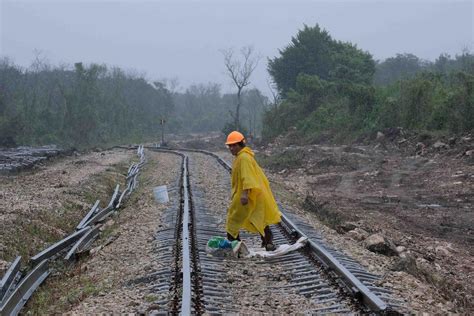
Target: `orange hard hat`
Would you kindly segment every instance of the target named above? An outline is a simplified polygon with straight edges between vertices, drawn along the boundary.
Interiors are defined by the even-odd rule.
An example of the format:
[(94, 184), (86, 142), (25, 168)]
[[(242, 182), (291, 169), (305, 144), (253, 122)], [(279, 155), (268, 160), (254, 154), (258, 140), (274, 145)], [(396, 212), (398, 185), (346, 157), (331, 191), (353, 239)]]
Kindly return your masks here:
[(239, 143), (239, 142), (244, 141), (244, 135), (241, 133), (237, 131), (233, 131), (227, 136), (227, 140), (225, 144), (227, 145)]

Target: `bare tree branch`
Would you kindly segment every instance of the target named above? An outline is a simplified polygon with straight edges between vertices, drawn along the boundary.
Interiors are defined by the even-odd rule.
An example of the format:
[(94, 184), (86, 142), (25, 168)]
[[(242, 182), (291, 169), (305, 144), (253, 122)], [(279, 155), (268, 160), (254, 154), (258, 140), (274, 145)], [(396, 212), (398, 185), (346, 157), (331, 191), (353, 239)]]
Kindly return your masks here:
[(278, 106), (281, 100), (280, 94), (275, 86), (275, 83), (267, 79), (267, 85), (272, 95), (273, 102), (272, 103), (275, 110)]
[(241, 54), (241, 59), (234, 57), (234, 49), (228, 49), (220, 50), (224, 58), (224, 63), (227, 74), (233, 82), (237, 89), (237, 104), (234, 119), (235, 129), (240, 129), (240, 124), (239, 115), (241, 104), (241, 94), (243, 89), (251, 83), (250, 78), (253, 72), (257, 67), (260, 57), (254, 54), (254, 48), (251, 46), (246, 46), (241, 48), (240, 52)]

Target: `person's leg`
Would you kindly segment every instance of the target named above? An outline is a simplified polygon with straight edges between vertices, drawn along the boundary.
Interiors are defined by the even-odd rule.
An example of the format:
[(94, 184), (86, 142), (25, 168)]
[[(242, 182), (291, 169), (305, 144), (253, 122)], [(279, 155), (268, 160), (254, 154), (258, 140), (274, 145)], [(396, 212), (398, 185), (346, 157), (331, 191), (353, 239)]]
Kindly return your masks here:
[(262, 246), (268, 251), (272, 251), (276, 249), (276, 248), (273, 243), (273, 235), (268, 225), (264, 229), (265, 236), (261, 236), (262, 242)]
[(235, 241), (233, 240), (241, 241), (240, 238), (240, 237), (238, 234), (236, 238), (234, 238), (231, 234), (227, 233), (227, 239), (230, 241)]

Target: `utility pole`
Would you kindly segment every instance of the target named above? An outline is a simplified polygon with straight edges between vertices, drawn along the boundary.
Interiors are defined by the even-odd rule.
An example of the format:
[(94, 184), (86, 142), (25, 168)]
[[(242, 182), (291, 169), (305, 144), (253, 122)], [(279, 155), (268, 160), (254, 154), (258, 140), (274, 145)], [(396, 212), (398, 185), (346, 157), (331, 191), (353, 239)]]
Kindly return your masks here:
[(160, 147), (163, 146), (165, 146), (164, 137), (164, 126), (166, 122), (167, 121), (163, 118), (160, 119), (161, 131), (161, 142)]

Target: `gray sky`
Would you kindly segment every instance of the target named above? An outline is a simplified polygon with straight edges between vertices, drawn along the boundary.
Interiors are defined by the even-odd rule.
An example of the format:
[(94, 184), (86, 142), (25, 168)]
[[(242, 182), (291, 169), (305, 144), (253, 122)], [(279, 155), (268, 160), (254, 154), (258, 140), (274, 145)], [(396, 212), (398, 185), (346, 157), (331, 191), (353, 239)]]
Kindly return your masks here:
[(253, 85), (267, 93), (267, 57), (274, 57), (305, 24), (313, 26), (317, 23), (330, 32), (334, 39), (353, 42), (360, 48), (369, 52), (377, 59), (382, 59), (406, 52), (412, 53), (421, 58), (434, 60), (442, 53), (456, 54), (467, 48), (472, 51), (474, 42), (473, 29), (474, 1), (372, 1), (350, 0), (343, 1), (257, 0), (147, 1), (85, 1), (73, 0), (51, 1), (12, 1), (0, 0), (0, 55), (11, 57), (15, 63), (28, 67), (34, 57), (33, 51), (38, 48), (51, 63), (97, 62), (145, 73), (149, 79), (177, 77), (182, 88), (194, 83), (220, 82), (225, 92), (233, 88), (224, 73), (223, 58), (219, 49), (252, 45), (263, 57), (251, 80)]

